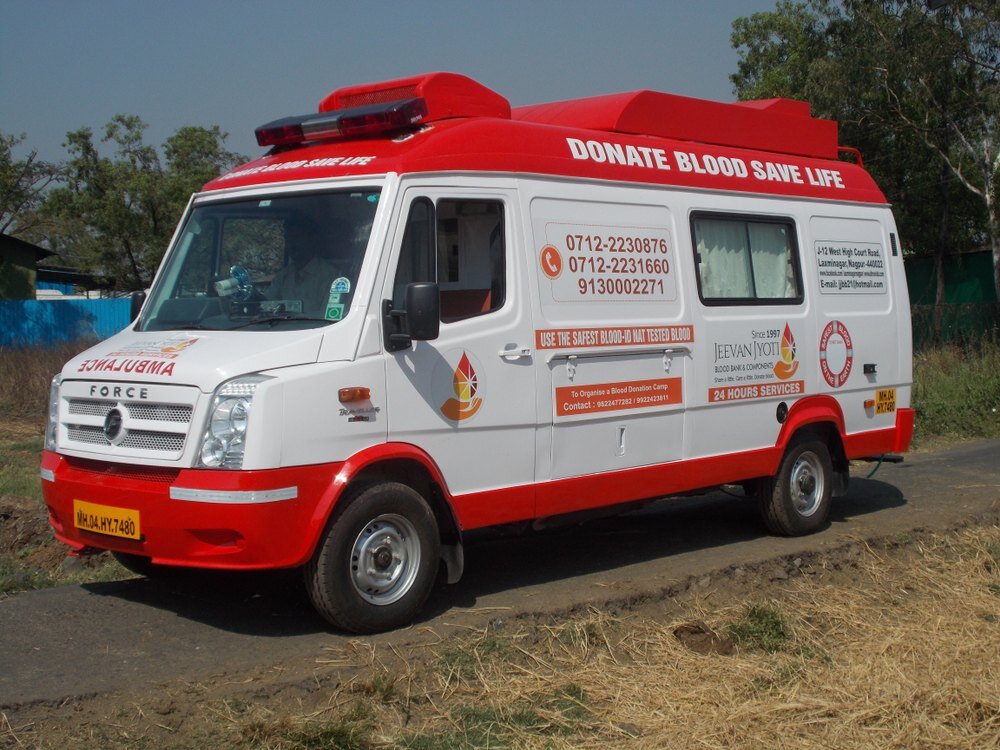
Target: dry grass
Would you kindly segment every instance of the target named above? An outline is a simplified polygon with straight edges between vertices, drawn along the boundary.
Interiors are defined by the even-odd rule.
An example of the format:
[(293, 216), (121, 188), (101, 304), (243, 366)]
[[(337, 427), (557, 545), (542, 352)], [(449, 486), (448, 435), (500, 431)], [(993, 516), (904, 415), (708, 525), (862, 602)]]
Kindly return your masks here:
[(326, 651), (312, 686), (248, 682), (241, 692), (220, 696), (215, 687), (108, 697), (80, 707), (89, 718), (85, 728), (63, 712), (13, 718), (6, 730), (0, 724), (0, 745), (54, 748), (67, 746), (188, 748), (214, 746), (276, 750), (327, 748), (444, 750), (448, 748), (937, 748), (998, 748), (1000, 738), (1000, 527), (989, 526), (855, 551), (834, 550), (782, 585), (743, 580), (734, 594), (698, 589), (675, 600), (648, 604), (639, 612), (616, 616), (597, 611), (560, 621), (493, 623), (488, 629), (429, 645), (402, 647), (362, 639)]
[[(764, 605), (737, 604), (714, 612), (698, 608), (687, 617), (705, 621), (715, 632), (723, 632), (755, 611), (768, 613), (757, 621), (766, 625), (777, 615), (790, 632), (783, 648), (736, 648), (734, 655), (692, 652), (673, 635), (680, 622), (666, 623), (648, 618), (620, 620), (597, 614), (548, 629), (548, 636), (528, 647), (530, 632), (509, 638), (520, 659), (478, 661), (472, 680), (443, 674), (428, 699), (440, 710), (426, 719), (423, 735), (445, 732), (456, 704), (486, 707), (541, 706), (569, 682), (584, 696), (585, 717), (566, 733), (508, 733), (518, 747), (604, 747), (626, 743), (629, 747), (964, 748), (1000, 747), (1000, 595), (1000, 529), (990, 528), (922, 542), (904, 564), (871, 551), (863, 558), (861, 580), (849, 585), (800, 579)], [(561, 718), (538, 713), (555, 727)]]
[[(985, 748), (1000, 747), (1000, 528), (993, 527), (928, 538), (909, 547), (866, 552), (851, 576), (818, 570), (779, 589), (766, 602), (736, 602), (718, 609), (694, 602), (679, 621), (648, 615), (617, 618), (598, 612), (560, 624), (488, 629), (461, 642), (441, 642), (434, 657), (423, 662), (360, 642), (330, 654), (330, 665), (360, 670), (325, 710), (334, 724), (358, 713), (358, 695), (368, 697), (367, 736), (358, 747), (463, 748), (485, 747), (566, 748)], [(673, 634), (678, 626), (695, 621), (717, 634), (754, 630), (765, 639), (739, 638), (730, 653), (694, 652)], [(288, 733), (256, 738), (255, 747), (284, 747)]]
[(44, 424), (47, 415), (49, 388), (52, 378), (69, 359), (90, 346), (94, 342), (79, 342), (71, 344), (63, 344), (46, 347), (14, 348), (0, 348), (0, 414), (4, 414), (4, 419), (27, 420)]

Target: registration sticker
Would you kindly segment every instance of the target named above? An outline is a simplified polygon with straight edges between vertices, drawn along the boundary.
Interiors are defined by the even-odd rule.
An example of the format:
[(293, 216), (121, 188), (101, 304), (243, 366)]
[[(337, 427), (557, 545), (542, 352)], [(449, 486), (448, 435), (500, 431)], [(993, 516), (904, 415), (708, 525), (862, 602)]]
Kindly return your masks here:
[(136, 510), (121, 508), (74, 500), (74, 527), (96, 533), (132, 539), (140, 540), (140, 512)]
[(896, 411), (896, 388), (888, 388), (886, 389), (878, 389), (876, 392), (875, 414), (892, 413)]

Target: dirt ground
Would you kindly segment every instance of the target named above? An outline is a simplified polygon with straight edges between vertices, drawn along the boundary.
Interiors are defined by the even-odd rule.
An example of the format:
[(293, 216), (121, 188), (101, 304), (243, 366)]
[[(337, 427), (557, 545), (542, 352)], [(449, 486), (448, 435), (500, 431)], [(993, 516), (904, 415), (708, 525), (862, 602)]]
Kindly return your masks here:
[[(605, 522), (523, 538), (486, 540), (468, 550), (468, 574), (461, 584), (434, 593), (427, 618), (407, 630), (358, 639), (327, 632), (283, 577), (265, 583), (192, 576), (166, 585), (136, 579), (15, 594), (0, 606), (0, 748), (277, 748), (668, 747), (1000, 747), (1000, 468), (996, 441), (918, 454), (868, 480), (869, 466), (859, 466), (851, 494), (839, 502), (830, 529), (806, 539), (774, 539), (759, 532), (752, 507), (727, 495), (699, 498)], [(0, 501), (0, 549), (26, 544), (41, 565), (61, 565), (42, 513), (23, 498), (5, 496)], [(766, 616), (752, 625), (778, 639), (774, 650), (741, 642), (734, 625), (755, 612)]]
[[(200, 680), (179, 679), (135, 689), (6, 708), (0, 716), (0, 746), (11, 748), (603, 747), (728, 746), (852, 747), (1000, 746), (1000, 666), (995, 659), (1000, 638), (1000, 527), (996, 514), (944, 533), (921, 533), (860, 540), (821, 552), (727, 568), (648, 597), (545, 614), (507, 613), (492, 617), (483, 628), (445, 638), (428, 628), (401, 644), (357, 639), (326, 648), (310, 668), (229, 670)], [(740, 640), (730, 623), (750, 603), (784, 613), (787, 644), (770, 649)], [(954, 701), (953, 709), (906, 707), (881, 693), (905, 692), (912, 662), (925, 659), (943, 685), (920, 684), (921, 701)], [(972, 571), (961, 613), (954, 613), (968, 642), (956, 645), (949, 628), (947, 591), (958, 572), (956, 559)], [(876, 688), (868, 724), (838, 715), (871, 698), (834, 696), (804, 694), (819, 674), (833, 692)], [(760, 717), (749, 722), (743, 738), (713, 728), (703, 715), (708, 700), (718, 715), (739, 724), (741, 712), (756, 704)], [(661, 712), (678, 714), (687, 700), (689, 730), (668, 729), (648, 707), (634, 704), (662, 689)], [(881, 685), (871, 651), (892, 648), (905, 638), (907, 655), (891, 668), (900, 672)], [(951, 662), (943, 668), (921, 651), (920, 634)], [(656, 687), (626, 701), (631, 680)], [(923, 615), (914, 635), (900, 627), (914, 612)], [(790, 699), (808, 722), (774, 718), (789, 712)], [(894, 728), (894, 712), (912, 725), (907, 732)], [(812, 716), (826, 699), (831, 705), (822, 721)], [(699, 681), (695, 687), (671, 684), (669, 679)], [(845, 672), (860, 684), (841, 686)], [(881, 621), (870, 633), (863, 632), (869, 620)]]

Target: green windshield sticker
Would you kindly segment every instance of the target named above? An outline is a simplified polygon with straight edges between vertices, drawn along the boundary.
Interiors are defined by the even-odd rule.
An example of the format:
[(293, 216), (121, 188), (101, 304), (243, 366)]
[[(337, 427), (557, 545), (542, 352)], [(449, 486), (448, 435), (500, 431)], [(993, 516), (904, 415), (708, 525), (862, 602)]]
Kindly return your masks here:
[(326, 306), (325, 319), (332, 321), (338, 321), (343, 318), (344, 306), (343, 304), (335, 304)]

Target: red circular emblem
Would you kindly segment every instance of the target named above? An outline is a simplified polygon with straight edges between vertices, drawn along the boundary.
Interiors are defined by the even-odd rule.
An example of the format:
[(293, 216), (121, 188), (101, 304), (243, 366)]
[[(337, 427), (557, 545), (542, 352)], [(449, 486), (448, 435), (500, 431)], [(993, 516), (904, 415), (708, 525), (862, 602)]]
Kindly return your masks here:
[[(822, 333), (819, 344), (819, 355), (821, 371), (825, 380), (831, 387), (838, 388), (845, 383), (852, 369), (853, 363), (853, 348), (851, 336), (845, 325), (837, 319), (828, 323)], [(842, 344), (845, 353), (843, 363), (837, 371), (832, 370), (828, 353), (828, 348), (832, 341), (838, 350)], [(839, 366), (840, 360), (839, 353), (835, 361)]]
[(563, 264), (561, 256), (557, 248), (552, 245), (546, 245), (541, 249), (540, 256), (540, 264), (544, 274), (551, 280), (555, 280), (561, 275), (563, 268)]

